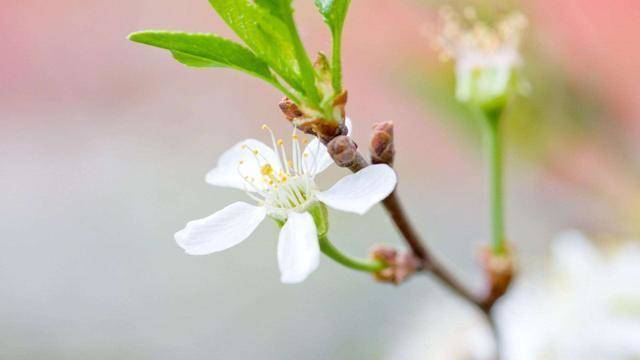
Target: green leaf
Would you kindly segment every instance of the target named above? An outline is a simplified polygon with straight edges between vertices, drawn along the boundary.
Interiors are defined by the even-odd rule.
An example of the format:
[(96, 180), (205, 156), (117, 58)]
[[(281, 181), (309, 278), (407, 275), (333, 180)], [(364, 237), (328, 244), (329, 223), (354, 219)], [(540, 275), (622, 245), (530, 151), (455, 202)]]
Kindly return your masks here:
[(329, 26), (332, 32), (340, 36), (342, 31), (343, 26), (346, 16), (348, 8), (350, 4), (350, 0), (315, 0), (315, 3), (320, 12), (323, 16), (325, 21)]
[(348, 8), (350, 4), (350, 0), (315, 0), (315, 3), (331, 31), (333, 44), (332, 49), (332, 80), (334, 91), (339, 94), (342, 90), (342, 77), (341, 54), (341, 40), (344, 22), (347, 14)]
[(320, 99), (314, 79), (315, 75), (313, 70), (313, 66), (302, 43), (297, 30), (293, 16), (292, 0), (254, 0), (256, 5), (266, 10), (275, 17), (277, 17), (287, 27), (294, 50), (294, 54), (301, 73), (301, 83), (309, 100), (316, 104)]
[(258, 4), (248, 0), (209, 0), (210, 4), (227, 24), (259, 58), (265, 62), (293, 88), (301, 93), (306, 93), (301, 84), (301, 74), (300, 67), (297, 61), (294, 43), (288, 26), (283, 20), (283, 5), (290, 5), (290, 0), (260, 0)]
[(263, 79), (271, 83), (277, 82), (266, 63), (257, 57), (247, 48), (230, 40), (222, 38), (212, 34), (192, 33), (161, 31), (142, 31), (130, 34), (129, 40), (171, 51), (176, 60), (188, 66), (197, 67), (227, 67), (237, 69)]
[(210, 60), (177, 51), (171, 51), (172, 54), (175, 60), (185, 65), (192, 67), (204, 68), (205, 67), (213, 67), (220, 66), (219, 64)]
[(287, 17), (291, 14), (292, 10), (291, 6), (292, 0), (254, 0), (257, 5), (266, 9), (270, 11), (272, 15), (276, 16), (281, 20), (286, 23)]

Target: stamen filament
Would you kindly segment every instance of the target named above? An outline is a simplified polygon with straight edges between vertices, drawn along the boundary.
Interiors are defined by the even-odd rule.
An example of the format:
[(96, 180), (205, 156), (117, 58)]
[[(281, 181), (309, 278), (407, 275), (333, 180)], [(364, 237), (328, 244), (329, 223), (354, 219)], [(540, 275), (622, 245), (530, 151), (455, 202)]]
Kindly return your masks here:
[(261, 154), (260, 154), (258, 150), (252, 148), (245, 144), (245, 145), (242, 146), (243, 148), (248, 150), (252, 153), (253, 157), (255, 160), (258, 167), (261, 167), (262, 165), (260, 161), (260, 159), (261, 157), (263, 161), (268, 164), (268, 160)]
[[(263, 124), (261, 128), (268, 131), (270, 135), (274, 152), (279, 162), (281, 162), (280, 166), (281, 165), (283, 160), (280, 159), (280, 154), (279, 156), (278, 148), (276, 144), (276, 139), (274, 134), (270, 127), (265, 124)], [(284, 166), (281, 167), (284, 168)]]
[(284, 163), (285, 166), (282, 168), (284, 168), (287, 175), (291, 175), (289, 167), (288, 158), (287, 160), (286, 152), (284, 147), (283, 142), (280, 138), (277, 142), (280, 148)]
[(236, 168), (237, 171), (240, 177), (245, 180), (245, 183), (250, 185), (250, 186), (254, 188), (255, 191), (259, 193), (261, 192), (253, 183), (253, 181), (249, 181), (253, 179), (248, 176), (244, 175), (243, 175), (240, 169), (240, 167), (243, 163), (244, 162), (240, 162)]

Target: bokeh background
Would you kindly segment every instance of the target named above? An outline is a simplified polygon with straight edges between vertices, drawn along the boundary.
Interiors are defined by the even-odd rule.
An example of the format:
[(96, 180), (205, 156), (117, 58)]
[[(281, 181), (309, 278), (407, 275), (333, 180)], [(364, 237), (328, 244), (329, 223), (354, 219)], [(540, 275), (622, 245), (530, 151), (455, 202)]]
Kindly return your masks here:
[[(368, 275), (346, 270), (324, 258), (318, 271), (300, 286), (280, 285), (275, 257), (277, 226), (266, 221), (249, 240), (221, 255), (188, 257), (174, 243), (173, 234), (189, 220), (206, 216), (245, 194), (206, 185), (204, 177), (222, 151), (243, 138), (264, 136), (258, 125), (267, 122), (280, 132), (289, 131), (276, 105), (281, 95), (262, 82), (226, 69), (195, 70), (183, 67), (162, 51), (127, 42), (126, 34), (140, 29), (169, 29), (212, 32), (234, 37), (204, 0), (172, 1), (4, 1), (0, 13), (0, 37), (4, 46), (0, 58), (0, 246), (0, 359), (393, 359), (399, 330), (415, 322), (415, 311), (447, 302), (447, 312), (467, 307), (428, 277), (418, 277), (397, 288), (374, 283)], [(519, 2), (453, 2), (476, 5), (487, 17), (516, 8), (531, 20), (523, 50), (531, 93), (511, 107), (508, 124), (508, 230), (524, 273), (543, 270), (549, 242), (558, 231), (578, 227), (600, 241), (635, 238), (640, 228), (640, 95), (640, 3), (632, 0), (534, 0)], [(432, 246), (471, 287), (483, 279), (476, 263), (476, 249), (487, 237), (486, 195), (478, 127), (451, 98), (453, 84), (452, 65), (440, 63), (431, 45), (440, 1), (353, 0), (344, 35), (344, 73), (349, 95), (347, 111), (354, 122), (356, 140), (365, 145), (371, 123), (388, 119), (396, 122), (397, 170), (400, 175), (400, 194), (416, 224)], [(364, 255), (374, 243), (402, 245), (382, 209), (378, 207), (363, 217), (331, 213), (332, 238), (350, 253)], [(296, 18), (308, 51), (329, 50), (329, 36), (311, 1), (298, 0)], [(327, 179), (337, 178), (343, 170), (333, 169)], [(442, 324), (425, 321), (424, 325), (436, 328)]]

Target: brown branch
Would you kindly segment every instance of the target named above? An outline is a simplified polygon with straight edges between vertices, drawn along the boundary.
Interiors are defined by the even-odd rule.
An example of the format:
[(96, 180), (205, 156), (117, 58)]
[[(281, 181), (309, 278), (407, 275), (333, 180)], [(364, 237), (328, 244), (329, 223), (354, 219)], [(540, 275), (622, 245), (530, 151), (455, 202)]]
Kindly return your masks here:
[[(513, 272), (513, 266), (509, 253), (499, 256), (490, 254), (483, 258), (483, 265), (489, 285), (485, 296), (477, 296), (460, 282), (446, 267), (435, 258), (410, 222), (406, 213), (402, 206), (395, 188), (388, 197), (381, 202), (414, 256), (421, 263), (418, 270), (427, 273), (431, 273), (456, 294), (476, 306), (486, 316), (497, 342), (498, 338), (497, 328), (490, 314), (495, 303), (506, 291), (510, 283)], [(326, 131), (322, 128), (320, 119), (310, 123), (309, 128), (305, 131), (317, 136), (327, 147), (329, 153), (337, 165), (349, 169), (355, 173), (370, 165), (358, 150), (358, 146), (347, 134), (346, 128), (330, 129)], [(393, 122), (374, 124), (370, 148), (374, 162), (392, 164), (395, 151), (393, 141)], [(291, 121), (301, 117), (301, 113), (295, 104), (285, 98), (280, 105), (287, 118)], [(344, 107), (342, 111), (344, 117)]]
[(404, 210), (401, 205), (397, 196), (396, 189), (386, 198), (382, 202), (387, 212), (411, 249), (415, 256), (419, 258), (423, 263), (423, 267), (430, 268), (431, 266), (431, 260), (428, 252), (419, 236), (409, 221)]
[[(460, 282), (440, 263), (435, 259), (415, 229), (410, 222), (403, 208), (395, 189), (382, 203), (387, 212), (415, 256), (421, 260), (422, 264), (422, 271), (431, 273), (454, 292), (477, 307), (488, 316), (495, 302), (499, 297), (491, 291), (486, 297), (480, 297), (474, 294)], [(348, 163), (339, 163), (340, 166), (349, 168), (354, 173), (369, 165), (360, 152), (357, 152), (354, 158)]]

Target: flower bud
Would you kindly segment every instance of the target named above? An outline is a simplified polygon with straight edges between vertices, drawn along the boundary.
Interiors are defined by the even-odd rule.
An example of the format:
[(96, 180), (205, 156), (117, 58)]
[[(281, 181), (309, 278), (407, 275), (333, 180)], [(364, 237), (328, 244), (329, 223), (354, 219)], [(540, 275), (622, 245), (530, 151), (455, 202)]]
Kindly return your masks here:
[(326, 119), (316, 111), (299, 106), (286, 97), (281, 100), (278, 106), (288, 120), (301, 131), (308, 134), (316, 136), (326, 143), (335, 137), (346, 132), (344, 125), (344, 108), (346, 101), (346, 91), (336, 97), (333, 101), (333, 115), (337, 120), (330, 120)]
[(502, 18), (492, 27), (483, 22), (476, 19), (474, 15), (462, 17), (451, 9), (444, 7), (441, 12), (444, 25), (438, 44), (441, 49), (443, 58), (451, 58), (455, 59), (456, 83), (456, 97), (458, 101), (478, 107), (486, 112), (498, 112), (503, 109), (509, 96), (517, 91), (517, 70), (522, 62), (519, 50), (519, 46), (523, 31), (527, 24), (527, 20), (525, 16), (519, 13), (512, 13)]
[(515, 266), (512, 254), (509, 249), (503, 254), (496, 254), (490, 247), (485, 247), (480, 250), (480, 263), (486, 275), (489, 285), (487, 300), (488, 303), (492, 303), (506, 293), (512, 281), (515, 271)]
[(285, 96), (279, 103), (278, 105), (280, 109), (288, 120), (291, 121), (295, 119), (303, 116), (302, 112), (299, 108), (292, 100)]
[(358, 155), (356, 143), (348, 136), (344, 135), (341, 135), (334, 138), (327, 144), (327, 148), (328, 152), (336, 164), (341, 167), (348, 167), (353, 164), (356, 159)]
[(388, 267), (373, 274), (376, 280), (383, 282), (388, 282), (397, 285), (407, 280), (414, 273), (421, 268), (421, 261), (409, 252), (399, 252), (392, 248), (384, 245), (379, 245), (372, 250), (370, 256), (374, 259), (382, 262), (388, 265)]
[(395, 153), (393, 131), (393, 127), (394, 125), (392, 121), (383, 122), (375, 123), (372, 127), (373, 131), (370, 143), (370, 151), (372, 163), (379, 164), (379, 163), (392, 165)]
[[(476, 106), (487, 112), (498, 111), (504, 108), (508, 99), (510, 94), (514, 93), (516, 86), (516, 71), (509, 66), (501, 64), (503, 60), (497, 59), (487, 59), (487, 61), (497, 62), (496, 64), (488, 63), (482, 65), (461, 63), (458, 64), (456, 72), (456, 97), (458, 101)], [(499, 56), (509, 56), (508, 54), (504, 54)]]

